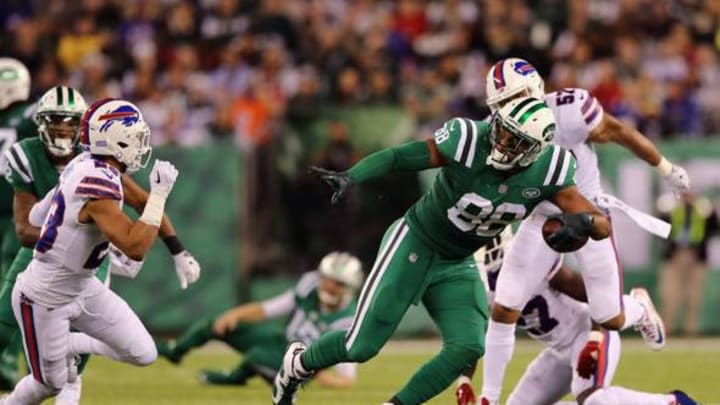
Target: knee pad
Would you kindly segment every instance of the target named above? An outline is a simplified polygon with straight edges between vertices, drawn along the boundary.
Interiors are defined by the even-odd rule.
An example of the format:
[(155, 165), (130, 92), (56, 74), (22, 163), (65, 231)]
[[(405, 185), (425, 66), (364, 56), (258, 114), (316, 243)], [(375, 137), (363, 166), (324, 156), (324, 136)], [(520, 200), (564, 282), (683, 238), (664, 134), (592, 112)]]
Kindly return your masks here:
[(479, 343), (467, 344), (446, 344), (441, 353), (445, 353), (448, 359), (453, 363), (464, 368), (468, 365), (476, 363), (484, 354), (485, 350), (483, 345)]
[(140, 366), (146, 366), (154, 363), (158, 355), (156, 346), (153, 343), (151, 339), (149, 344), (146, 342), (139, 344), (135, 345), (131, 348), (130, 357), (130, 362), (135, 365)]
[(59, 392), (66, 385), (68, 381), (68, 369), (66, 364), (62, 364), (51, 368), (47, 366), (43, 371), (43, 379), (42, 383), (50, 390), (52, 390), (55, 394)]
[(605, 388), (603, 390), (602, 388), (597, 390), (588, 396), (582, 403), (584, 405), (615, 405), (620, 403), (618, 398), (613, 392), (613, 390)]

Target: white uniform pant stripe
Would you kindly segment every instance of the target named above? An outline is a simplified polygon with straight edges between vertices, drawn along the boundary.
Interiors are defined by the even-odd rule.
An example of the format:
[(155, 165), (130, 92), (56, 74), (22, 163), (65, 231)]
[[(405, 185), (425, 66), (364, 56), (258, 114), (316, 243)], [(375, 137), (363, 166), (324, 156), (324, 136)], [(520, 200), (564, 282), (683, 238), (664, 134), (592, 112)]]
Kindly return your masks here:
[(399, 227), (400, 231), (399, 235), (377, 269), (377, 277), (366, 285), (364, 289), (369, 289), (366, 300), (358, 309), (349, 334), (346, 341), (346, 349), (350, 350), (359, 332), (366, 314), (372, 302), (376, 290), (381, 281), (383, 276), (398, 248), (402, 243), (409, 229), (403, 220)]

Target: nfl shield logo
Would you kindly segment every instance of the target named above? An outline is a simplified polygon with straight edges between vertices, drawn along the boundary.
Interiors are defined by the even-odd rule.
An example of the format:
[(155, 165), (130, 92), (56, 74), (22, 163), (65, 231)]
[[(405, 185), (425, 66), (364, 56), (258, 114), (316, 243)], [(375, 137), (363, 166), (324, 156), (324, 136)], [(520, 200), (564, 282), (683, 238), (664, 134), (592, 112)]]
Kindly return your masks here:
[(498, 188), (498, 192), (501, 194), (505, 194), (508, 190), (508, 186), (505, 184), (501, 184)]

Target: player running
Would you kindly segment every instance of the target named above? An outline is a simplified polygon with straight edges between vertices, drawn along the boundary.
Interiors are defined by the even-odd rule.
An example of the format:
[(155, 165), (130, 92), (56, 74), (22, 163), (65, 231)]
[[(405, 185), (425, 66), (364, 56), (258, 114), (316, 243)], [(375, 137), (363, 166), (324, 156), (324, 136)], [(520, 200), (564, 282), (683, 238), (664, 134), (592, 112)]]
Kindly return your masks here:
[[(531, 292), (531, 298), (523, 309), (518, 324), (532, 338), (544, 344), (546, 348), (532, 361), (506, 401), (506, 405), (542, 405), (555, 403), (571, 392), (579, 404), (592, 405), (696, 405), (695, 401), (680, 390), (667, 394), (647, 393), (610, 385), (620, 359), (620, 338), (617, 331), (605, 331), (603, 338), (604, 344), (599, 353), (597, 369), (591, 378), (583, 378), (576, 372), (576, 362), (587, 341), (587, 332), (591, 325), (590, 315), (583, 281), (580, 275), (559, 265), (548, 275), (536, 291)], [(492, 302), (505, 251), (511, 244), (512, 233), (509, 227), (493, 245), (479, 251), (476, 255), (479, 270), (486, 274), (488, 297)], [(456, 393), (458, 405), (473, 405), (477, 403), (470, 382), (475, 367), (460, 378)], [(635, 288), (629, 294), (635, 296), (648, 294), (644, 288)], [(555, 287), (559, 287), (569, 295), (563, 293)]]
[[(30, 212), (31, 221), (48, 208), (32, 261), (26, 270), (18, 276), (12, 295), (12, 302), (16, 319), (21, 326), (23, 341), (31, 373), (19, 382), (12, 393), (0, 400), (0, 404), (39, 404), (46, 398), (56, 395), (64, 385), (76, 379), (75, 356), (82, 353), (98, 354), (140, 366), (152, 363), (158, 355), (152, 339), (140, 320), (126, 303), (95, 277), (95, 272), (106, 255), (110, 242), (132, 260), (141, 260), (152, 245), (158, 234), (163, 215), (165, 201), (175, 182), (177, 171), (169, 162), (156, 161), (150, 175), (151, 192), (139, 221), (132, 222), (122, 211), (123, 199), (121, 173), (136, 171), (146, 165), (151, 151), (149, 144), (150, 130), (136, 106), (124, 100), (105, 99), (93, 104), (84, 115), (81, 124), (81, 142), (88, 152), (73, 159), (60, 176), (59, 185)], [(70, 327), (83, 333), (70, 333)]]
[[(689, 188), (689, 179), (684, 169), (669, 162), (646, 137), (603, 111), (597, 100), (584, 89), (565, 89), (545, 95), (543, 80), (532, 65), (522, 59), (510, 58), (496, 63), (488, 72), (486, 86), (490, 111), (497, 111), (518, 97), (530, 96), (544, 98), (557, 120), (557, 130), (553, 143), (569, 149), (578, 161), (575, 179), (579, 191), (586, 198), (604, 208), (625, 206), (612, 197), (603, 194), (594, 144), (612, 142), (625, 147), (659, 171), (677, 193), (685, 191)], [(541, 228), (547, 216), (558, 212), (557, 207), (547, 203), (539, 205), (532, 215), (520, 225), (513, 245), (509, 248), (497, 284), (497, 290), (487, 334), (487, 351), (483, 364), (483, 381), (482, 396), (488, 404), (498, 403), (506, 365), (511, 360), (515, 339), (514, 330), (522, 309), (531, 297), (531, 292), (538, 290), (548, 273), (560, 259), (560, 254), (548, 246), (541, 236)], [(622, 274), (613, 238), (589, 241), (584, 247), (573, 253), (579, 264), (588, 295), (589, 307), (593, 321), (607, 329), (618, 330), (633, 326), (639, 328), (646, 342), (656, 351), (665, 345), (665, 328), (648, 295), (623, 297)], [(592, 333), (578, 365), (581, 375), (588, 378), (594, 368), (592, 359), (602, 345), (602, 333)]]
[[(14, 217), (15, 227), (23, 246), (19, 251), (3, 280), (0, 290), (0, 323), (14, 327), (17, 342), (21, 344), (20, 333), (14, 317), (11, 302), (11, 294), (17, 275), (28, 267), (33, 255), (33, 247), (39, 238), (43, 217), (35, 227), (30, 221), (29, 214), (33, 205), (57, 185), (60, 172), (81, 150), (78, 142), (80, 135), (80, 121), (87, 106), (81, 94), (71, 87), (57, 86), (46, 91), (37, 102), (34, 117), (40, 136), (25, 139), (15, 144), (6, 152), (4, 157), (8, 163), (7, 179), (14, 189)], [(199, 273), (200, 268), (193, 256), (182, 247), (169, 219), (165, 216), (160, 227), (160, 234), (173, 255), (178, 275)], [(122, 175), (124, 201), (140, 213), (147, 200), (147, 193), (133, 181), (129, 175)], [(79, 378), (72, 384), (66, 385), (55, 401), (64, 404), (78, 403), (81, 391)], [(109, 260), (105, 260), (98, 270), (96, 276), (105, 283), (109, 283)], [(83, 355), (83, 359), (77, 370), (82, 373), (87, 357)], [(0, 349), (5, 349), (5, 353), (10, 353), (14, 348), (0, 345)], [(126, 259), (125, 263), (129, 263), (139, 271), (140, 263), (132, 263)], [(187, 279), (180, 282), (186, 285)]]
[[(197, 321), (176, 341), (171, 343), (157, 342), (159, 354), (177, 365), (192, 348), (200, 346), (211, 340), (221, 340), (243, 355), (242, 362), (230, 372), (206, 371), (200, 376), (207, 384), (231, 384), (244, 385), (249, 378), (258, 375), (271, 383), (281, 366), (284, 352), (289, 342), (300, 341), (308, 346), (327, 331), (344, 330), (349, 327), (356, 307), (356, 293), (362, 283), (361, 262), (355, 257), (345, 252), (332, 252), (323, 257), (317, 270), (305, 274), (294, 287), (275, 297), (264, 301), (245, 304), (231, 309), (216, 318)], [(356, 379), (356, 363), (342, 363), (335, 366), (333, 370), (323, 370), (316, 373), (313, 379), (323, 386), (337, 388), (351, 387)], [(284, 330), (263, 321), (289, 315), (289, 321)]]
[[(21, 139), (37, 135), (37, 129), (32, 119), (34, 108), (28, 100), (30, 92), (31, 80), (29, 70), (19, 61), (12, 58), (0, 57), (0, 174), (5, 174), (7, 167), (7, 162), (4, 158), (4, 152), (8, 150), (12, 144)], [(6, 278), (8, 270), (20, 246), (13, 224), (13, 194), (12, 189), (3, 178), (0, 178), (0, 283)], [(10, 312), (11, 323), (0, 322), (0, 347), (12, 346), (10, 350), (0, 356), (0, 389), (5, 390), (12, 389), (17, 376), (18, 355), (22, 349), (20, 339), (12, 339), (17, 329), (13, 316)]]
[(329, 332), (308, 347), (300, 342), (290, 344), (274, 384), (273, 403), (292, 404), (299, 385), (316, 371), (341, 362), (364, 362), (375, 356), (393, 333), (409, 306), (422, 301), (443, 336), (443, 349), (414, 375), (406, 386), (387, 403), (409, 405), (423, 403), (437, 395), (452, 383), (462, 370), (482, 356), (488, 308), (484, 291), (471, 254), (490, 241), (510, 223), (522, 219), (543, 200), (551, 200), (567, 213), (558, 216), (565, 224), (555, 235), (559, 240), (569, 241), (576, 235), (598, 239), (606, 238), (611, 230), (609, 220), (578, 192), (573, 180), (575, 164), (572, 154), (558, 146), (550, 145), (557, 124), (550, 110), (542, 100), (527, 97), (514, 100), (495, 113), (489, 123), (459, 118), (450, 119), (435, 133), (434, 138), (385, 149), (367, 156), (347, 172), (338, 173), (319, 169), (314, 169), (335, 191), (331, 200), (336, 203), (350, 185), (402, 170), (422, 170), (433, 167), (443, 167), (431, 190), (410, 208), (404, 216), (389, 227), (382, 241), (376, 261), (360, 295), (358, 310), (349, 330)]

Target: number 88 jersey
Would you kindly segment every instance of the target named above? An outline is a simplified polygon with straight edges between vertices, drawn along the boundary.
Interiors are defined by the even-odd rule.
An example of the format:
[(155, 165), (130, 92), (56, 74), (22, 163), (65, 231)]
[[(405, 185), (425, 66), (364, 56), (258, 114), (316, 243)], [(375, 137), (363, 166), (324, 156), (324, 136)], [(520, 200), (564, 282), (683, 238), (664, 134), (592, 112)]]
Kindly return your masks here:
[(80, 212), (87, 202), (94, 199), (107, 199), (115, 201), (122, 209), (123, 197), (120, 172), (103, 161), (92, 158), (89, 154), (81, 154), (70, 162), (61, 174), (59, 183), (52, 196), (52, 201), (42, 227), (40, 237), (35, 246), (32, 262), (19, 280), (23, 292), (32, 299), (48, 306), (56, 306), (68, 303), (78, 296), (91, 281), (95, 272), (107, 253), (109, 243), (107, 238), (94, 223), (80, 223), (78, 219)]
[(500, 171), (485, 163), (492, 149), (489, 139), (490, 128), (488, 123), (461, 118), (453, 118), (445, 123), (435, 134), (435, 144), (447, 163), (441, 170), (430, 190), (407, 211), (405, 218), (420, 239), (444, 256), (453, 259), (469, 257), (479, 248), (489, 242), (509, 224), (526, 217), (540, 202), (549, 199), (561, 189), (574, 185), (575, 160), (571, 153), (556, 145), (549, 145), (530, 166), (513, 171)]

